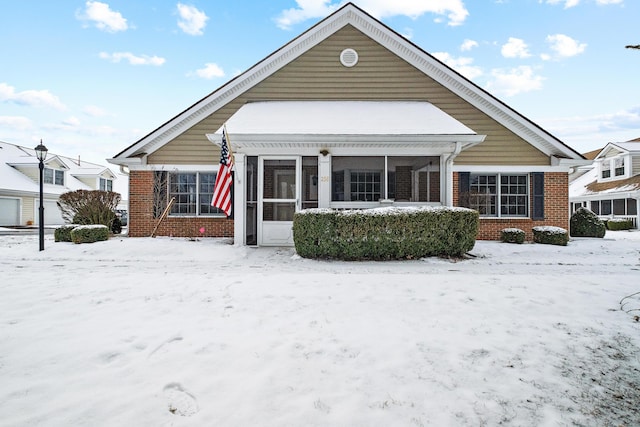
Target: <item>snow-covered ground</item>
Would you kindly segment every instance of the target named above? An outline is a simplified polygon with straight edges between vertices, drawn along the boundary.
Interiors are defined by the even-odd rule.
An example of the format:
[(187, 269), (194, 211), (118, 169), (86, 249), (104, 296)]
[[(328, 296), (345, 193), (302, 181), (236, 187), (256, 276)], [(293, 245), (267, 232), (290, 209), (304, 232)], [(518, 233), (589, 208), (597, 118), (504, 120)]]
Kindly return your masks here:
[(238, 248), (218, 239), (140, 238), (119, 237), (93, 244), (54, 243), (48, 234), (45, 251), (39, 253), (37, 235), (0, 236), (0, 425), (15, 426), (441, 426), (640, 425), (640, 324), (634, 318), (640, 308), (638, 296), (620, 300), (640, 290), (640, 232), (608, 232), (604, 239), (574, 239), (566, 246), (477, 242), (470, 259), (459, 261), (434, 258), (400, 262), (355, 262), (317, 261), (298, 258), (292, 249)]

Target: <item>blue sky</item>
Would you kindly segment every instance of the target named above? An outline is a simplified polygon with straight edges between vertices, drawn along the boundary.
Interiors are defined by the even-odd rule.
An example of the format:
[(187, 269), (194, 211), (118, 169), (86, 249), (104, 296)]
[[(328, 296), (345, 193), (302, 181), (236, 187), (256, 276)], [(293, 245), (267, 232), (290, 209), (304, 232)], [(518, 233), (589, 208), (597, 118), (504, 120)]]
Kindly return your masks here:
[[(52, 152), (102, 163), (312, 26), (344, 3), (330, 0), (213, 1), (123, 0), (85, 1), (57, 0), (0, 1), (0, 141), (31, 147), (41, 139)], [(640, 50), (626, 49), (625, 45), (640, 44), (640, 1), (632, 0), (362, 0), (353, 2), (481, 86), (580, 152), (599, 148), (612, 141), (622, 141), (640, 137)]]

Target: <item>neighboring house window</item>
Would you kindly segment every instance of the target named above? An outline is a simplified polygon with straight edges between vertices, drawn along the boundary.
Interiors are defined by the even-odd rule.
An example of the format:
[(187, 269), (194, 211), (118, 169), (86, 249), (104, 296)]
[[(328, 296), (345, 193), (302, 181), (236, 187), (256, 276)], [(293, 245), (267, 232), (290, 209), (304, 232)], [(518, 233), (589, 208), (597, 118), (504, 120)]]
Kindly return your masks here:
[(113, 185), (113, 181), (109, 179), (101, 178), (100, 177), (99, 187), (100, 191), (112, 191)]
[(377, 202), (382, 199), (393, 199), (397, 202), (440, 202), (440, 157), (412, 156), (337, 156), (332, 158), (332, 202)]
[(529, 189), (528, 176), (524, 174), (513, 175), (509, 174), (471, 174), (469, 185), (469, 204), (470, 208), (478, 210), (481, 216), (512, 217), (524, 217), (528, 216), (528, 209)]
[(44, 168), (43, 177), (44, 183), (49, 184), (53, 184), (57, 185), (64, 186), (64, 170), (59, 170), (48, 168)]
[(611, 176), (611, 169), (610, 160), (606, 159), (608, 160), (603, 160), (601, 163), (601, 175), (603, 179), (612, 177)]
[(628, 198), (626, 199), (614, 199), (591, 201), (591, 209), (595, 214), (604, 216), (609, 215), (622, 215), (633, 216), (637, 215), (637, 203), (635, 199)]
[(218, 208), (214, 208), (210, 206), (216, 174), (214, 173), (206, 173), (192, 172), (188, 173), (169, 173), (169, 199), (176, 197), (171, 210), (171, 215), (210, 215), (223, 213)]
[(625, 157), (619, 157), (614, 160), (614, 172), (615, 176), (621, 176), (625, 175), (624, 158)]

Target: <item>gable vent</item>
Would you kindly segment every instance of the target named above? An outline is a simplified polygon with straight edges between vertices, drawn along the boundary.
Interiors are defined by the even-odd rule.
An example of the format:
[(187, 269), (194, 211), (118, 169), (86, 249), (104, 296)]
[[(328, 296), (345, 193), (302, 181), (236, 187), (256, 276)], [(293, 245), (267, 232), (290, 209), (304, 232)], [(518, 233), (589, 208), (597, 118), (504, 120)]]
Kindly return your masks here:
[(358, 53), (353, 49), (348, 48), (343, 50), (340, 55), (340, 62), (346, 67), (352, 67), (356, 65), (358, 61)]

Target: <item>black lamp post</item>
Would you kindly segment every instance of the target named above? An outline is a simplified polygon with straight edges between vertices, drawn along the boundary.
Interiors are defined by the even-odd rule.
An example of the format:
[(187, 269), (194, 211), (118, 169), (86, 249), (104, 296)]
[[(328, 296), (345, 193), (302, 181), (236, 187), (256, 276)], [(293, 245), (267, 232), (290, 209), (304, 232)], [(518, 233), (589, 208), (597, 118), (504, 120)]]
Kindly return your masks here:
[(40, 195), (39, 204), (39, 250), (42, 251), (44, 250), (44, 215), (43, 192), (43, 181), (44, 161), (46, 158), (48, 150), (42, 143), (42, 139), (39, 145), (35, 149), (36, 156), (39, 161), (39, 191)]

